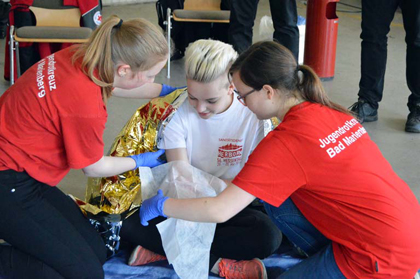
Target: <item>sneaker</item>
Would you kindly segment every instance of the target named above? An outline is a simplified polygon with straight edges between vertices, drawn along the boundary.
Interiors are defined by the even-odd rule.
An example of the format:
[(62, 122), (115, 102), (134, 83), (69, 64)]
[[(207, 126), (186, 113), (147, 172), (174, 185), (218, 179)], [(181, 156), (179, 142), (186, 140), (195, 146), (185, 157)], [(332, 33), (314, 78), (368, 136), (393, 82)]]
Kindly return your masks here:
[(368, 102), (362, 99), (360, 99), (351, 106), (349, 108), (355, 115), (360, 123), (377, 121), (378, 120), (378, 116), (377, 109), (373, 108)]
[(128, 265), (131, 266), (138, 266), (143, 265), (154, 262), (164, 260), (166, 260), (166, 257), (153, 252), (139, 245), (132, 252), (128, 261)]
[(412, 109), (408, 116), (405, 128), (406, 133), (407, 132), (416, 133), (420, 133), (420, 105), (418, 105), (413, 108)]
[(265, 267), (262, 261), (256, 258), (252, 260), (248, 260), (238, 261), (227, 259), (222, 259), (219, 264), (219, 276), (229, 279), (267, 279), (267, 275)]

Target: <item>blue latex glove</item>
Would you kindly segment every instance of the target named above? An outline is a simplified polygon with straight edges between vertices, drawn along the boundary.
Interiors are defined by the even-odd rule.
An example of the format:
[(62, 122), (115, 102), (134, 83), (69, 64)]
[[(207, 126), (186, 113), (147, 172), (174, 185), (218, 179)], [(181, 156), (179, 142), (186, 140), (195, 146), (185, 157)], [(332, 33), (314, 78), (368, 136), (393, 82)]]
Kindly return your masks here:
[(162, 190), (158, 190), (157, 195), (153, 196), (153, 197), (143, 201), (143, 202), (140, 208), (139, 213), (140, 218), (142, 226), (148, 226), (148, 221), (155, 218), (159, 216), (167, 217), (163, 212), (164, 205), (165, 201), (170, 197), (163, 196)]
[(178, 87), (172, 87), (168, 85), (164, 84), (162, 84), (162, 89), (159, 96), (162, 97), (167, 95), (173, 92), (178, 89), (183, 88), (186, 86)]
[(152, 168), (162, 164), (166, 162), (166, 159), (163, 160), (158, 157), (162, 156), (164, 154), (165, 150), (162, 149), (155, 152), (148, 152), (136, 155), (128, 156), (131, 158), (135, 160), (136, 164), (135, 170), (136, 169), (143, 166), (144, 167), (148, 167)]

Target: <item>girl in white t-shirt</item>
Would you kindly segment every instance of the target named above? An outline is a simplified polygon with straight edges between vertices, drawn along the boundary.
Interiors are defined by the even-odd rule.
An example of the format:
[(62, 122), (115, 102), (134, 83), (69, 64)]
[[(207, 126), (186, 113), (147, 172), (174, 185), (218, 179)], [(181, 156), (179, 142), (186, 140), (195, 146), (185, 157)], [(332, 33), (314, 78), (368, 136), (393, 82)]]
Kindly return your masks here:
[[(198, 168), (222, 179), (231, 180), (239, 173), (252, 151), (264, 136), (264, 122), (256, 117), (234, 94), (235, 89), (228, 76), (228, 70), (237, 56), (231, 45), (212, 40), (200, 40), (190, 45), (186, 52), (185, 63), (187, 81), (188, 101), (182, 104), (165, 129), (162, 139), (158, 144), (159, 149), (165, 149), (167, 161), (183, 160)], [(266, 278), (265, 267), (260, 259), (267, 257), (276, 251), (282, 241), (281, 233), (266, 214), (249, 206), (226, 222), (217, 226), (211, 250), (210, 263), (211, 271), (223, 277), (234, 278)], [(139, 245), (130, 257), (129, 265), (142, 265), (162, 258), (155, 254), (164, 255), (159, 233), (155, 226), (166, 218), (156, 218), (146, 227), (141, 226), (138, 214), (134, 214), (124, 221), (121, 233), (122, 239)], [(167, 85), (147, 85), (147, 90), (172, 90)], [(146, 90), (145, 86), (137, 90)]]

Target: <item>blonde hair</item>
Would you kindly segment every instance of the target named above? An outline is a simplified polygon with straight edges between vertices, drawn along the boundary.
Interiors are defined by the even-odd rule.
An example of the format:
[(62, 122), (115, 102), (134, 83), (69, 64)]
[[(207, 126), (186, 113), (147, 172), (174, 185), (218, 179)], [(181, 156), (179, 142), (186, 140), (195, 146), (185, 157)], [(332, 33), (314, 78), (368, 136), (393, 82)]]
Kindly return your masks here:
[(102, 94), (104, 102), (110, 97), (114, 80), (115, 66), (119, 63), (128, 64), (133, 72), (148, 70), (157, 63), (166, 59), (168, 54), (168, 45), (162, 32), (154, 25), (148, 21), (143, 19), (134, 19), (122, 22), (117, 16), (113, 15), (102, 23), (93, 33), (88, 42), (79, 46), (73, 56), (73, 63), (80, 60), (82, 69), (87, 76), (96, 84), (102, 88)]
[(185, 69), (187, 78), (198, 82), (207, 83), (214, 81), (223, 74), (227, 72), (238, 55), (231, 45), (215, 40), (199, 40), (189, 45), (185, 54)]

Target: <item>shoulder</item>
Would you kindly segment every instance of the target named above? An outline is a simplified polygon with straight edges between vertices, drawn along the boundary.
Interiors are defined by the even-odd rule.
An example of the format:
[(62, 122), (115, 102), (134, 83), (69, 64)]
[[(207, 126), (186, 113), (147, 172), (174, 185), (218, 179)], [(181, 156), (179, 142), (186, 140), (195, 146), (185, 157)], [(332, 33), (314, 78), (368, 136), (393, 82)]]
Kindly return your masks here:
[(181, 115), (184, 117), (192, 118), (193, 119), (199, 116), (195, 113), (195, 110), (191, 105), (188, 100), (188, 96), (179, 107), (176, 113), (177, 114)]
[(58, 76), (55, 83), (56, 92), (50, 92), (57, 103), (61, 108), (62, 113), (63, 113), (75, 116), (92, 115), (92, 116), (99, 115), (103, 116), (106, 109), (104, 102), (103, 103), (102, 91), (101, 87), (97, 85), (84, 74), (80, 74), (76, 80), (71, 81), (67, 80), (62, 76)]
[(53, 57), (48, 55), (47, 59), (47, 63), (54, 63), (54, 66), (50, 65), (47, 71), (48, 75), (55, 74), (56, 85), (59, 89), (76, 98), (80, 98), (84, 100), (97, 99), (98, 95), (98, 92), (101, 92), (101, 88), (84, 73), (78, 61), (73, 62), (74, 48), (70, 47), (55, 53)]
[(241, 117), (240, 118), (242, 119), (242, 122), (246, 122), (250, 124), (259, 124), (264, 125), (263, 122), (263, 120), (259, 120), (255, 114), (246, 106), (243, 105), (239, 103), (240, 104), (235, 105), (234, 110), (234, 114), (236, 115), (235, 119), (239, 119), (237, 117)]
[(169, 122), (167, 127), (172, 128), (176, 127), (176, 129), (180, 129), (188, 124), (191, 117), (190, 115), (191, 113), (190, 106), (187, 99), (178, 107), (178, 108), (174, 113), (168, 120)]
[(232, 110), (236, 112), (234, 113), (239, 113), (242, 115), (248, 116), (252, 116), (256, 118), (255, 114), (246, 106), (242, 105), (237, 99), (235, 96), (231, 105)]
[(261, 141), (256, 148), (254, 152), (257, 151), (257, 153), (266, 154), (263, 156), (272, 156), (275, 154), (279, 154), (274, 156), (278, 157), (282, 155), (281, 154), (287, 150), (290, 150), (290, 146), (284, 142), (287, 142), (287, 135), (280, 130), (276, 129), (274, 129), (274, 130), (267, 134)]

